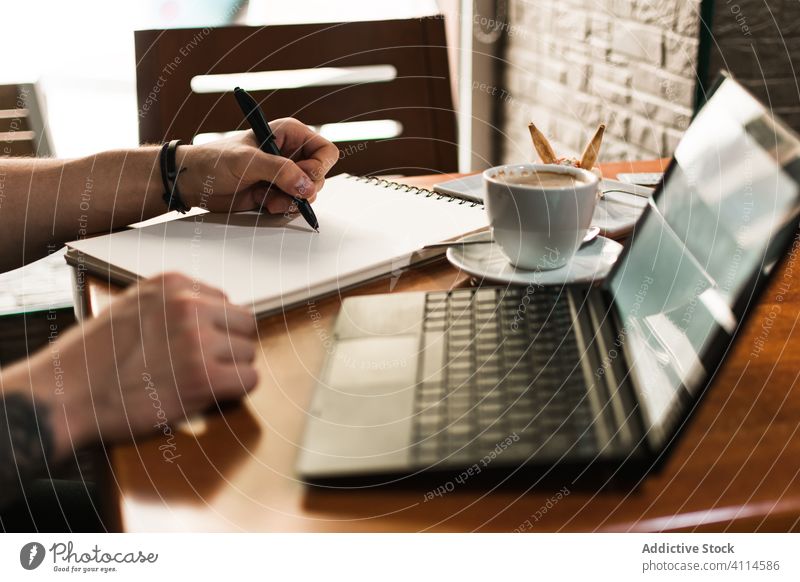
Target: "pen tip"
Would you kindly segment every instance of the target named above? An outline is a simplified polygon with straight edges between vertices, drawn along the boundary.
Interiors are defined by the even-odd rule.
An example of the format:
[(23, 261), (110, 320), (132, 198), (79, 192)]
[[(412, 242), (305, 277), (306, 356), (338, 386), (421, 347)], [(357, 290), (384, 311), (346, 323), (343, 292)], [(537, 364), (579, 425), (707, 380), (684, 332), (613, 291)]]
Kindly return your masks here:
[(319, 230), (319, 228), (314, 228), (315, 232), (317, 233), (321, 232)]

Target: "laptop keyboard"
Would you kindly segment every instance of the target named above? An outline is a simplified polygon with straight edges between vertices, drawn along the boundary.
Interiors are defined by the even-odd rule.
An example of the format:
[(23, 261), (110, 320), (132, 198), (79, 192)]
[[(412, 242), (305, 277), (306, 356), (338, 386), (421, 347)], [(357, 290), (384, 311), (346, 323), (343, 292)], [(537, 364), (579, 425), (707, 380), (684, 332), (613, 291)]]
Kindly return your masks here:
[(517, 461), (533, 455), (560, 458), (564, 453), (592, 455), (597, 447), (591, 425), (593, 417), (585, 385), (567, 292), (561, 289), (516, 287), (465, 289), (427, 294), (423, 333), (422, 359), (415, 398), (413, 448), (416, 462), (421, 464), (477, 462), (482, 459)]

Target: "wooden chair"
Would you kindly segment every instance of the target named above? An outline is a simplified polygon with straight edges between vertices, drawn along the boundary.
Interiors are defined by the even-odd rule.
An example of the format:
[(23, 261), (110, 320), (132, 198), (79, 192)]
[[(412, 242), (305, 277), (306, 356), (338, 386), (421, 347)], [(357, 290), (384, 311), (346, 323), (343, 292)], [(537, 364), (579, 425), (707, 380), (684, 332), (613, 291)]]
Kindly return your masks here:
[[(62, 259), (50, 257), (7, 273), (0, 273), (0, 365), (6, 365), (25, 357), (47, 344), (59, 333), (74, 323), (73, 308), (65, 298), (64, 287), (58, 284), (64, 278), (58, 275), (70, 269)], [(0, 85), (0, 157), (46, 157), (53, 154), (51, 140), (43, 112), (41, 92), (37, 84), (27, 83)], [(39, 281), (42, 285), (32, 289), (32, 281)], [(66, 297), (70, 296), (68, 287)]]
[[(192, 90), (192, 79), (199, 76), (282, 71), (287, 78), (302, 69), (333, 72), (333, 78), (320, 84), (299, 83), (300, 86), (253, 90), (242, 84), (262, 106), (268, 119), (293, 116), (314, 127), (332, 123), (394, 120), (402, 129), (398, 135), (336, 142), (342, 154), (335, 170), (358, 174), (401, 174), (412, 175), (457, 171), (456, 125), (450, 89), (444, 22), (442, 16), (406, 20), (250, 27), (235, 26), (218, 28), (137, 31), (135, 35), (140, 143), (157, 143), (172, 139), (192, 140), (196, 135), (248, 128), (232, 95), (233, 86), (220, 88), (218, 93)], [(361, 77), (338, 77), (343, 72), (375, 70), (395, 69), (396, 75), (378, 82), (364, 82)], [(226, 78), (206, 77), (210, 79), (224, 82)]]

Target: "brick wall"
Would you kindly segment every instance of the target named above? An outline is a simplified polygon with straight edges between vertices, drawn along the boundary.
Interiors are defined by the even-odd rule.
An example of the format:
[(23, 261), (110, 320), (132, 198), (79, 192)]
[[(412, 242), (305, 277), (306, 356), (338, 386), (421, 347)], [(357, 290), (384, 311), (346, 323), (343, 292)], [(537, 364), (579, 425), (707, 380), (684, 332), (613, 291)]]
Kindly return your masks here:
[(800, 133), (800, 82), (797, 78), (797, 68), (800, 64), (800, 2), (794, 0), (757, 0), (715, 0), (712, 28), (714, 42), (710, 43), (710, 57), (706, 84), (710, 83), (720, 68), (728, 69), (791, 126)]
[(560, 152), (578, 154), (599, 122), (608, 123), (602, 159), (635, 159), (669, 156), (690, 119), (696, 88), (701, 0), (509, 0), (509, 18), (504, 65), (504, 90), (500, 92), (501, 128), (506, 134), (500, 141), (500, 158), (505, 162), (519, 162), (534, 159), (526, 124), (532, 120), (549, 136)]

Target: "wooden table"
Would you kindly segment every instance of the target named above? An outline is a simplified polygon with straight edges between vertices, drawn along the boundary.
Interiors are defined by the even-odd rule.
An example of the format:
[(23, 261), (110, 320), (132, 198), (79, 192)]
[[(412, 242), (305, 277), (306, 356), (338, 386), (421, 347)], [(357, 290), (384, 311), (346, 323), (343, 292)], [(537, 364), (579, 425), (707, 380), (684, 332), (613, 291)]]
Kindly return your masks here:
[[(779, 272), (736, 344), (662, 470), (635, 487), (598, 493), (574, 491), (558, 500), (557, 489), (483, 491), (461, 488), (425, 503), (423, 491), (374, 490), (361, 492), (337, 492), (310, 489), (298, 482), (293, 469), (314, 381), (325, 354), (323, 343), (339, 309), (340, 298), (321, 301), (260, 321), (260, 385), (245, 402), (206, 419), (206, 430), (200, 434), (178, 433), (177, 449), (183, 457), (175, 465), (163, 462), (156, 438), (109, 449), (108, 491), (119, 529), (130, 531), (509, 531), (637, 531), (670, 530), (784, 531), (800, 529), (800, 434), (800, 391), (796, 385), (800, 369), (800, 339), (796, 330), (800, 308), (800, 294), (790, 276), (790, 290), (779, 297), (777, 287), (784, 273)], [(446, 289), (468, 285), (467, 279), (443, 261), (403, 273), (394, 291)], [(115, 290), (95, 279), (88, 284), (86, 301), (89, 313), (100, 308)], [(604, 165), (606, 177), (621, 171), (658, 171), (663, 162)], [(388, 292), (388, 280), (366, 286), (346, 295)], [(443, 177), (408, 178), (409, 184), (430, 185)], [(763, 339), (763, 351), (752, 357), (753, 345)], [(763, 326), (767, 319), (773, 322), (767, 333)]]

